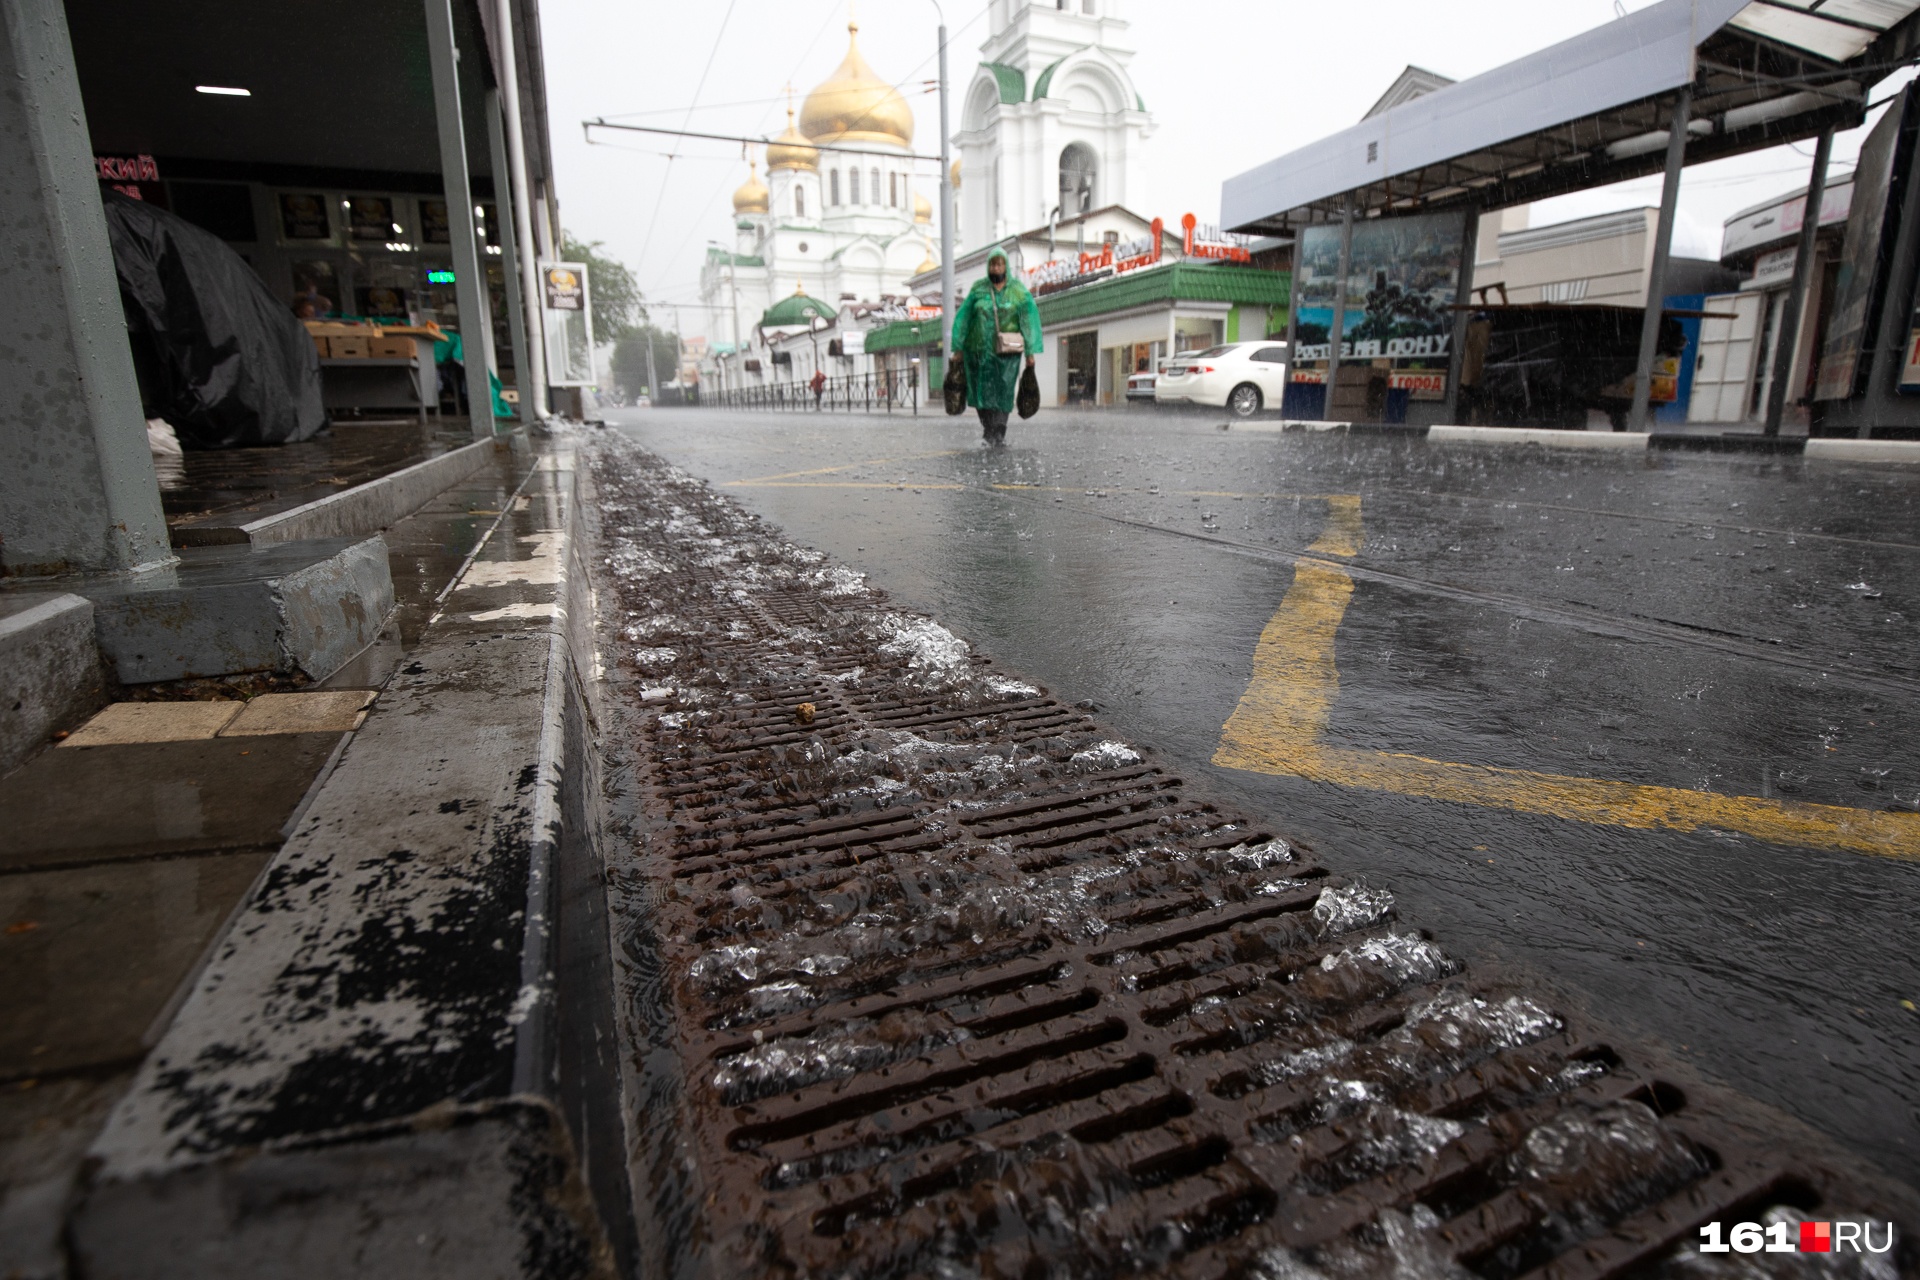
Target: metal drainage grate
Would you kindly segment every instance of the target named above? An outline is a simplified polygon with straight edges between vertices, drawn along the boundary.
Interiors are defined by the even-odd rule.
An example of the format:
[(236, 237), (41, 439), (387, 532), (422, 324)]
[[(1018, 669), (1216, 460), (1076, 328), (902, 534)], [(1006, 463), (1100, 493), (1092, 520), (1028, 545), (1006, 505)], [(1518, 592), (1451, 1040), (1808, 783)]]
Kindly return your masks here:
[(1426, 936), (1396, 920), (1389, 895), (1342, 879), (1256, 823), (1197, 798), (1183, 778), (1114, 739), (1087, 716), (990, 667), (651, 456), (618, 444), (599, 454), (601, 539), (655, 567), (611, 578), (644, 687), (642, 797), (655, 831), (637, 865), (652, 884), (672, 1030), (686, 1080), (678, 1139), (693, 1159), (711, 1271), (802, 1276), (1323, 1276), (1375, 1274), (1586, 1277), (1618, 1274), (1668, 1255), (1704, 1222), (1821, 1197), (1775, 1158), (1729, 1145), (1692, 1119), (1684, 1095), (1571, 1018), (1465, 972)]

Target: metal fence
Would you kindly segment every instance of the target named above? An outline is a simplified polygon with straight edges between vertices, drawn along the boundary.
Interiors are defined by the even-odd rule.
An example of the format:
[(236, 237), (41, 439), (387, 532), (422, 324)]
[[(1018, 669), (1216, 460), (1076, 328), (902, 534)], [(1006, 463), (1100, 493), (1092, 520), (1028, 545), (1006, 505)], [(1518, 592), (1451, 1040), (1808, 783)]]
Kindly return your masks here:
[(921, 401), (919, 379), (913, 373), (881, 372), (828, 379), (818, 397), (807, 383), (780, 383), (721, 391), (702, 390), (701, 403), (750, 410), (806, 412), (906, 412), (918, 415)]

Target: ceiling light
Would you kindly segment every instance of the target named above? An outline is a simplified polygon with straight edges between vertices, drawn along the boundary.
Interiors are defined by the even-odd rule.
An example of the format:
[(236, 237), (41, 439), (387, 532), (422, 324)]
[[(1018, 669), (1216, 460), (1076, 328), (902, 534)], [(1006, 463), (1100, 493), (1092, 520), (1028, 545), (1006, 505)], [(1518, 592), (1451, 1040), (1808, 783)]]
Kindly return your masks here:
[(221, 96), (246, 97), (252, 96), (250, 90), (240, 87), (208, 85), (195, 85), (196, 92), (203, 94)]

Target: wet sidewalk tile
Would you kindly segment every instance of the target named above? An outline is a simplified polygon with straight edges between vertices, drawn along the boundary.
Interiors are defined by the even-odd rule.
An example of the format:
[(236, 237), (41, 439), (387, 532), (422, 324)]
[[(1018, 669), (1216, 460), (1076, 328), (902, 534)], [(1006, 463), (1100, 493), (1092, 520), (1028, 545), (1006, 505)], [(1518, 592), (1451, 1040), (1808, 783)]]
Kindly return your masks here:
[(238, 716), (218, 732), (222, 738), (321, 732), (345, 733), (357, 729), (377, 694), (372, 690), (342, 690), (259, 695), (248, 702)]
[(59, 744), (63, 748), (90, 747), (131, 744), (183, 742), (212, 738), (241, 712), (242, 702), (125, 702), (109, 705)]

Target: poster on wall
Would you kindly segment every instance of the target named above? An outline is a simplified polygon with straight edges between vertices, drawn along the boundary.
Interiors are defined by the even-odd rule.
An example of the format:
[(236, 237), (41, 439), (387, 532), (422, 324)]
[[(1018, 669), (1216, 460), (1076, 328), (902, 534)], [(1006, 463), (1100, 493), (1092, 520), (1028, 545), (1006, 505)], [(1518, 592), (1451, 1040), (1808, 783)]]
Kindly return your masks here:
[(392, 241), (396, 234), (396, 221), (394, 217), (394, 202), (389, 197), (367, 196), (353, 196), (347, 201), (350, 237), (356, 241)]
[(1439, 213), (1358, 221), (1353, 226), (1349, 270), (1344, 283), (1338, 279), (1342, 229), (1339, 225), (1312, 226), (1302, 231), (1297, 285), (1296, 381), (1324, 381), (1324, 371), (1299, 367), (1303, 363), (1327, 361), (1331, 355), (1333, 321), (1338, 290), (1345, 287), (1341, 360), (1392, 360), (1390, 385), (1407, 390), (1415, 400), (1444, 400), (1465, 234), (1465, 213)]
[(590, 386), (597, 382), (593, 360), (593, 339), (590, 310), (590, 284), (585, 263), (545, 262), (540, 264), (540, 273), (549, 385), (559, 387)]
[(1902, 96), (1900, 106), (1887, 112), (1863, 144), (1853, 179), (1853, 192), (1847, 222), (1845, 240), (1813, 400), (1824, 401), (1851, 398), (1858, 391), (1867, 370), (1863, 355), (1884, 289), (1883, 249), (1892, 243), (1891, 224), (1896, 221), (1913, 145), (1916, 109), (1913, 85)]
[(277, 197), (283, 239), (287, 241), (326, 241), (332, 238), (327, 199), (321, 193), (299, 192), (280, 192)]
[(422, 243), (432, 245), (447, 245), (451, 243), (451, 237), (448, 207), (444, 200), (422, 199), (419, 204)]

